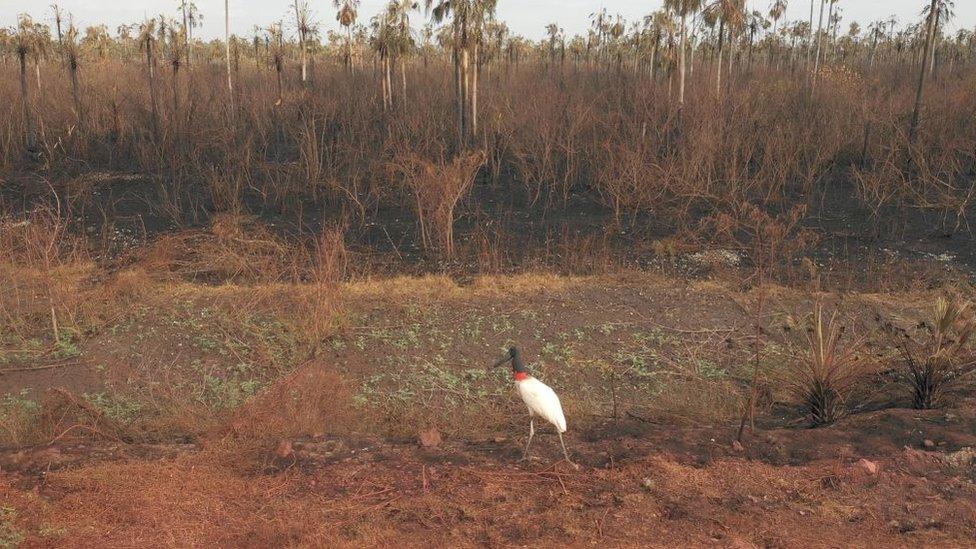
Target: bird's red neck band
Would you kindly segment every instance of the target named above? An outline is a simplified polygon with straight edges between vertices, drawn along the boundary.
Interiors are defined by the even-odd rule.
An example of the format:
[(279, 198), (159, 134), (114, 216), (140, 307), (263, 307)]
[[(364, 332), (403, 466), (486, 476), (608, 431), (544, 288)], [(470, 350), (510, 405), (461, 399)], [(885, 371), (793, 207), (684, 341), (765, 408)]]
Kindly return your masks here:
[(519, 381), (523, 381), (529, 378), (530, 377), (528, 373), (526, 372), (515, 372), (514, 380)]

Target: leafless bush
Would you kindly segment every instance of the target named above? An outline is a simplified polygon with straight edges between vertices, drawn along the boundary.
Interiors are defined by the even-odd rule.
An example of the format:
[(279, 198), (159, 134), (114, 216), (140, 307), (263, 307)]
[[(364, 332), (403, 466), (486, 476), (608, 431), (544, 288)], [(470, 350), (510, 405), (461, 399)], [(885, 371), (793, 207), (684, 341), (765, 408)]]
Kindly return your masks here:
[(437, 163), (412, 155), (402, 156), (394, 160), (394, 167), (402, 175), (404, 184), (412, 193), (419, 222), (422, 241), (425, 249), (437, 248), (447, 260), (454, 259), (454, 233), (455, 211), (458, 203), (467, 195), (479, 170), (486, 160), (483, 152), (479, 151), (456, 157), (448, 163)]

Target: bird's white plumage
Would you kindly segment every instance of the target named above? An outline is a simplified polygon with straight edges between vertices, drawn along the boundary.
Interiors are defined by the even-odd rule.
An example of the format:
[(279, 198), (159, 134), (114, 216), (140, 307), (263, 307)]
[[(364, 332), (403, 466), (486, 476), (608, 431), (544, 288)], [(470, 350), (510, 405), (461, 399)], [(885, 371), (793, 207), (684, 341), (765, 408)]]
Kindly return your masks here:
[(552, 389), (534, 377), (529, 378), (516, 382), (519, 393), (529, 410), (530, 416), (540, 416), (555, 426), (561, 434), (567, 431), (566, 420), (558, 397)]

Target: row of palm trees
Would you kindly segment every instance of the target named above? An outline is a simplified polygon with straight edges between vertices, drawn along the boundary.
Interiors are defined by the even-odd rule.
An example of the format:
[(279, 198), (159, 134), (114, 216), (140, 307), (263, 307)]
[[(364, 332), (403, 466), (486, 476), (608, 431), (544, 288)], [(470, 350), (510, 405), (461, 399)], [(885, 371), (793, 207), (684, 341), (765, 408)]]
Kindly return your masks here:
[[(77, 73), (81, 59), (132, 58), (137, 52), (145, 59), (154, 122), (159, 114), (154, 82), (160, 58), (170, 66), (174, 78), (196, 58), (211, 62), (223, 57), (228, 90), (233, 93), (235, 70), (242, 55), (276, 70), (280, 101), (286, 59), (297, 58), (302, 85), (311, 85), (310, 60), (327, 56), (338, 58), (349, 69), (372, 62), (380, 77), (384, 110), (394, 109), (394, 74), (399, 71), (400, 94), (406, 92), (406, 64), (409, 56), (422, 58), (425, 65), (433, 58), (447, 58), (453, 70), (458, 140), (463, 145), (479, 132), (479, 85), (482, 69), (496, 62), (517, 66), (525, 58), (536, 58), (553, 70), (564, 71), (566, 64), (632, 71), (636, 76), (656, 80), (661, 72), (677, 82), (677, 108), (684, 106), (686, 77), (708, 60), (714, 72), (714, 91), (722, 94), (724, 77), (736, 68), (751, 70), (755, 61), (777, 69), (801, 70), (814, 87), (820, 66), (827, 61), (860, 62), (870, 68), (880, 61), (918, 64), (931, 76), (939, 58), (948, 64), (976, 58), (976, 33), (962, 28), (954, 37), (944, 34), (945, 23), (953, 17), (953, 0), (926, 0), (920, 21), (896, 30), (896, 19), (889, 18), (870, 23), (865, 34), (857, 23), (853, 23), (841, 34), (842, 0), (810, 0), (810, 18), (806, 21), (781, 22), (789, 0), (773, 0), (767, 11), (749, 10), (746, 0), (665, 0), (663, 8), (631, 23), (602, 9), (591, 15), (591, 27), (586, 34), (568, 38), (556, 23), (546, 26), (546, 38), (537, 43), (511, 34), (507, 26), (495, 18), (497, 0), (391, 0), (367, 25), (359, 22), (359, 0), (333, 0), (336, 18), (346, 32), (321, 35), (308, 0), (289, 0), (295, 39), (285, 41), (285, 19), (265, 28), (255, 28), (249, 41), (230, 33), (230, 0), (224, 2), (225, 38), (205, 43), (193, 38), (193, 31), (203, 18), (193, 1), (179, 0), (179, 19), (160, 16), (135, 25), (118, 27), (114, 39), (104, 25), (89, 26), (81, 33), (69, 15), (53, 5), (54, 30), (24, 14), (15, 29), (0, 29), (0, 59), (18, 59), (21, 67), (21, 89), (26, 98), (29, 65), (31, 61), (40, 88), (41, 61), (57, 53), (70, 74), (75, 105), (80, 124), (82, 105)], [(414, 30), (412, 18), (428, 18), (420, 33)]]

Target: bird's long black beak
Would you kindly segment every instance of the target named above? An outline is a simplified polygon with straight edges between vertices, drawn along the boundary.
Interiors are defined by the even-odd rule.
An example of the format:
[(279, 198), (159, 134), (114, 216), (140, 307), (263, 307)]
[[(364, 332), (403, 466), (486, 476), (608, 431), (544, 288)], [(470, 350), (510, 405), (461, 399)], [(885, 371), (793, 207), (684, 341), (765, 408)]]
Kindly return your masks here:
[(513, 358), (509, 355), (507, 355), (491, 366), (492, 369), (503, 365), (511, 360)]

